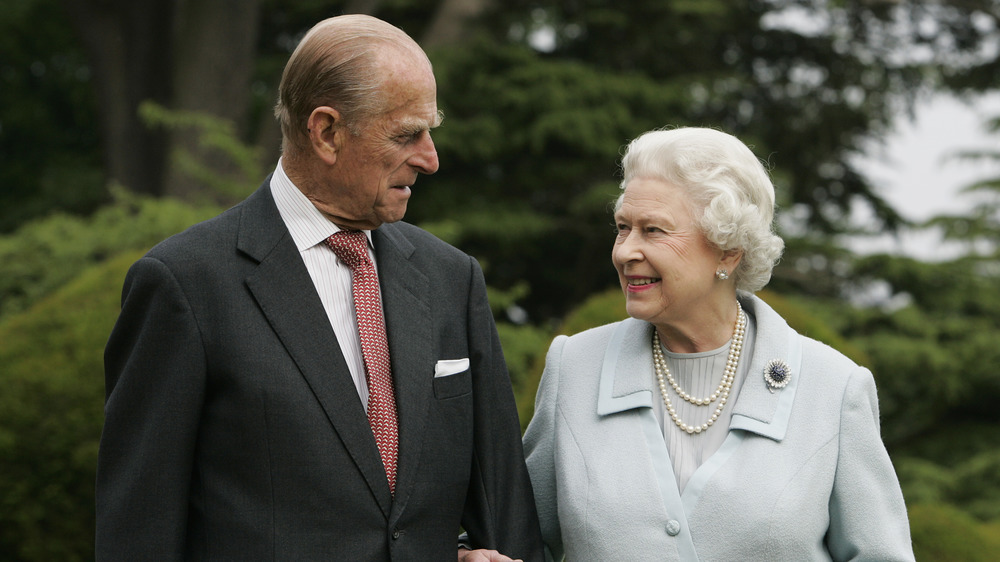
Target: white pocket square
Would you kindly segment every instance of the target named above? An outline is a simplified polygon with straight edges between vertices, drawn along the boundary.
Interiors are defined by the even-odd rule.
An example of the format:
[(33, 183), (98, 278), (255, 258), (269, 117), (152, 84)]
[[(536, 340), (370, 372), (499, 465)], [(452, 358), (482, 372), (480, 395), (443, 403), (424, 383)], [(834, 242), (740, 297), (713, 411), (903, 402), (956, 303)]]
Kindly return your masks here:
[(463, 372), (468, 370), (470, 364), (468, 358), (461, 358), (463, 359), (440, 360), (436, 363), (434, 375), (435, 378), (443, 377)]

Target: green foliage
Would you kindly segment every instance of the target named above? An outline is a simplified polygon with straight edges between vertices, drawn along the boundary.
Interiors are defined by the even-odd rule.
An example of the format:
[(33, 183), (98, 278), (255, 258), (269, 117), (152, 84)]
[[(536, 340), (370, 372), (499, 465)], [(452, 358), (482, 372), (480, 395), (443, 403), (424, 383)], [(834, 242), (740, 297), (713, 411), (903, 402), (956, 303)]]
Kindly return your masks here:
[(922, 434), (920, 439), (896, 449), (896, 464), (901, 486), (908, 501), (920, 503), (945, 503), (958, 508), (982, 521), (1000, 521), (1000, 453), (995, 449), (1000, 436), (1000, 427), (996, 424), (958, 422), (944, 428)]
[(494, 315), (498, 317), (516, 305), (517, 301), (528, 295), (529, 289), (526, 283), (520, 283), (507, 290), (501, 290), (487, 286), (487, 293), (491, 309)]
[(884, 437), (891, 444), (902, 444), (946, 422), (950, 425), (956, 421), (1000, 422), (994, 404), (1000, 397), (1000, 376), (995, 367), (1000, 361), (1000, 298), (997, 275), (983, 269), (979, 260), (965, 258), (945, 263), (923, 263), (907, 258), (874, 256), (857, 260), (854, 280), (859, 284), (875, 278), (887, 283), (891, 294), (907, 296), (910, 304), (901, 308), (885, 310), (837, 307), (838, 330), (868, 354), (879, 384)]
[(940, 562), (990, 562), (1000, 559), (1000, 535), (997, 524), (987, 525), (977, 521), (958, 509), (940, 504), (910, 504), (909, 513), (915, 558), (921, 560)]
[[(221, 199), (239, 200), (246, 197), (265, 174), (260, 162), (261, 148), (244, 144), (238, 137), (234, 123), (203, 112), (170, 110), (152, 101), (146, 101), (139, 105), (139, 115), (148, 126), (165, 128), (171, 131), (192, 131), (197, 140), (199, 151), (196, 152), (179, 145), (171, 156), (176, 167), (199, 185), (204, 186), (207, 191), (201, 198), (210, 200)], [(206, 161), (206, 155), (214, 155), (229, 164), (230, 173), (220, 173)]]
[(836, 349), (860, 365), (871, 366), (871, 360), (863, 350), (859, 348), (843, 337), (835, 330), (821, 317), (817, 315), (814, 301), (792, 297), (787, 297), (766, 289), (756, 295), (776, 311), (791, 327), (801, 334), (826, 344)]
[(0, 15), (0, 233), (9, 232), (24, 222), (55, 210), (78, 213), (89, 212), (107, 200), (97, 124), (97, 102), (91, 90), (92, 69), (78, 44), (58, 0), (17, 0), (4, 2)]
[(0, 397), (0, 558), (11, 560), (87, 560), (93, 557), (94, 489), (97, 449), (103, 421), (104, 393), (102, 351), (119, 309), (118, 291), (128, 267), (141, 253), (132, 251), (102, 265), (89, 267), (64, 286), (29, 309), (0, 321), (0, 385), (4, 389)]
[(568, 314), (561, 324), (560, 334), (573, 335), (589, 329), (610, 323), (620, 321), (628, 317), (625, 307), (625, 298), (620, 288), (614, 288), (591, 296)]
[(4, 266), (0, 271), (0, 319), (25, 309), (75, 276), (84, 268), (126, 250), (145, 249), (194, 223), (216, 215), (220, 210), (213, 206), (195, 207), (174, 200), (145, 198), (129, 194), (123, 190), (117, 190), (115, 203), (104, 207), (87, 218), (61, 213), (54, 213), (26, 224), (13, 233), (0, 237), (0, 261)]
[[(555, 0), (512, 0), (497, 5), (486, 23), (497, 43), (515, 42), (537, 46), (549, 60), (581, 61), (592, 69), (617, 73), (635, 72), (660, 84), (665, 92), (683, 92), (687, 99), (680, 111), (660, 115), (661, 125), (691, 123), (721, 127), (750, 142), (762, 157), (774, 162), (783, 181), (783, 203), (805, 209), (814, 228), (836, 232), (846, 227), (846, 215), (852, 200), (868, 201), (880, 221), (891, 228), (899, 225), (902, 219), (880, 199), (856, 169), (851, 157), (868, 134), (885, 132), (899, 103), (909, 101), (920, 85), (934, 83), (939, 66), (960, 66), (958, 60), (930, 59), (917, 60), (908, 53), (918, 43), (941, 41), (967, 55), (989, 39), (990, 32), (969, 25), (970, 13), (985, 6), (930, 6), (926, 3), (834, 2), (792, 0), (731, 2), (723, 0), (680, 1), (640, 0), (625, 3), (602, 0), (559, 1)], [(909, 19), (935, 21), (935, 33), (916, 32), (917, 23), (902, 24)], [(537, 41), (542, 35), (552, 38), (543, 45)]]
[(497, 326), (503, 348), (504, 355), (510, 375), (522, 429), (526, 427), (532, 416), (535, 393), (547, 350), (552, 338), (548, 330), (529, 325), (516, 325), (500, 321)]
[[(963, 191), (967, 194), (979, 195), (979, 199), (970, 212), (962, 215), (947, 215), (937, 216), (925, 222), (924, 228), (941, 228), (946, 240), (965, 242), (968, 246), (970, 254), (980, 254), (995, 261), (1000, 258), (1000, 177), (993, 177), (978, 181), (966, 187)], [(955, 158), (966, 161), (984, 161), (1000, 163), (1000, 152), (994, 148), (962, 151)], [(987, 131), (1000, 136), (1000, 116), (990, 119), (987, 125)]]

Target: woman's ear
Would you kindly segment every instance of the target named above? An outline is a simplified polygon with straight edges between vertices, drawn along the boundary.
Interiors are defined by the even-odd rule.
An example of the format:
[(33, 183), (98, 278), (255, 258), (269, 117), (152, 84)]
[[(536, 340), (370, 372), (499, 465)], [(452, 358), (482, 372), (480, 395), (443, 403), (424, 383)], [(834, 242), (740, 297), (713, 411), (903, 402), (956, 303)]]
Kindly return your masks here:
[(346, 130), (343, 126), (341, 117), (337, 110), (327, 106), (321, 106), (314, 109), (307, 120), (307, 132), (312, 150), (321, 160), (331, 165), (335, 163)]
[(732, 249), (728, 250), (724, 250), (719, 266), (720, 269), (725, 269), (730, 272), (734, 272), (742, 260), (743, 253), (743, 249)]

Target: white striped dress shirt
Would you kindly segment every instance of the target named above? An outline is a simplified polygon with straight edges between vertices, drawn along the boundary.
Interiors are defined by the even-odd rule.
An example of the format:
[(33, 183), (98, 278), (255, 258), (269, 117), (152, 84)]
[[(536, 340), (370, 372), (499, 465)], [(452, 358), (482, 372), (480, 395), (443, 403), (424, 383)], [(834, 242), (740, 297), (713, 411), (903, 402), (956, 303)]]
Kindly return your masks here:
[[(368, 390), (352, 291), (352, 272), (326, 244), (325, 239), (341, 229), (322, 214), (292, 182), (285, 173), (280, 159), (270, 182), (270, 189), (281, 217), (289, 231), (315, 286), (348, 366), (363, 406), (367, 412)], [(368, 239), (369, 257), (375, 262), (370, 231), (364, 231)]]

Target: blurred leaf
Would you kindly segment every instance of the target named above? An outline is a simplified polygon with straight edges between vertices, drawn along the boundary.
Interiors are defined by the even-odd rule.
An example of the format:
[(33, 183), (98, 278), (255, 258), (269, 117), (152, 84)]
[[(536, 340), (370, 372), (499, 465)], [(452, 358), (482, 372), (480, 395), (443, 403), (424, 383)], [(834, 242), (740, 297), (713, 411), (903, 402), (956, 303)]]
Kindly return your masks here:
[(132, 195), (123, 190), (115, 190), (115, 204), (103, 207), (87, 219), (58, 212), (26, 224), (11, 234), (0, 236), (0, 263), (6, 264), (0, 271), (0, 319), (25, 309), (72, 278), (85, 268), (126, 250), (147, 249), (168, 236), (174, 234), (195, 223), (215, 215), (220, 211), (215, 206), (196, 207), (170, 199), (159, 200)]
[[(162, 127), (172, 131), (193, 131), (198, 139), (199, 151), (193, 151), (182, 146), (176, 146), (172, 157), (179, 170), (210, 190), (203, 197), (210, 200), (212, 193), (217, 197), (239, 200), (246, 197), (256, 186), (265, 174), (260, 162), (260, 148), (248, 145), (239, 140), (234, 122), (202, 112), (179, 110), (170, 110), (152, 101), (147, 100), (139, 105), (139, 114), (143, 121), (151, 127)], [(204, 159), (213, 152), (222, 160), (232, 164), (230, 174), (224, 174)]]
[(119, 312), (119, 290), (127, 269), (142, 253), (130, 251), (104, 264), (86, 268), (68, 284), (22, 313), (11, 315), (0, 323), (0, 384), (5, 389), (0, 395), (0, 558), (11, 560), (87, 560), (93, 558), (94, 490), (97, 451), (103, 420), (104, 385), (103, 376), (103, 346)]
[(1000, 559), (1000, 550), (995, 530), (975, 520), (958, 509), (943, 504), (919, 504), (908, 507), (915, 559), (939, 562), (990, 562)]

